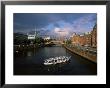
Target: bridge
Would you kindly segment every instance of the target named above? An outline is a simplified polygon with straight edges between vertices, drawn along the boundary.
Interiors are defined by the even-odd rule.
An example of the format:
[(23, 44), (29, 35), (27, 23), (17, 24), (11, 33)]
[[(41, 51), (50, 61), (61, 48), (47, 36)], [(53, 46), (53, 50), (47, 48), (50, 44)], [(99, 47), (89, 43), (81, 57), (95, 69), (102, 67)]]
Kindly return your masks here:
[(64, 43), (61, 41), (55, 40), (53, 40), (44, 44), (49, 45), (60, 45)]
[(63, 42), (61, 41), (56, 40), (52, 40), (51, 43), (56, 44), (56, 45), (63, 44)]

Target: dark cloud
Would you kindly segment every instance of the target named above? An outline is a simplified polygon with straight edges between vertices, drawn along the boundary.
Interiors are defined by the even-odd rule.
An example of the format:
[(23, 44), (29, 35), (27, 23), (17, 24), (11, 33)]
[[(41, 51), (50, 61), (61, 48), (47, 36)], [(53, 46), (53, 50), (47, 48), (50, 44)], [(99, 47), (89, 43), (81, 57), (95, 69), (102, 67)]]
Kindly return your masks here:
[(97, 19), (97, 14), (95, 13), (15, 13), (14, 16), (14, 32), (25, 32), (34, 31), (36, 26), (37, 31), (40, 31), (41, 36), (42, 35), (49, 34), (53, 34), (55, 29), (58, 28), (59, 28), (59, 31), (65, 30), (67, 31), (68, 29), (69, 33), (76, 32), (81, 32), (90, 31), (93, 25), (96, 23)]

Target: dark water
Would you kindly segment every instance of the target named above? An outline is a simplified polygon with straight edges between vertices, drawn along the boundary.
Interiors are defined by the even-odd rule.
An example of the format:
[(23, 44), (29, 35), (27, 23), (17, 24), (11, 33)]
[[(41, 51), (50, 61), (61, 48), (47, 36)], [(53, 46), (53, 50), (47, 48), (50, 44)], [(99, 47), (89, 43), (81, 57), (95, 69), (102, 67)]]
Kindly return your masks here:
[[(84, 58), (72, 53), (64, 48), (60, 46), (55, 46), (51, 47), (43, 47), (35, 50), (25, 51), (23, 53), (19, 54), (19, 53), (14, 55), (14, 75), (97, 75), (97, 64), (94, 63)], [(55, 57), (57, 56), (71, 56), (71, 58), (70, 62), (64, 63), (53, 65), (47, 66), (43, 65), (44, 60), (47, 59), (51, 57)]]

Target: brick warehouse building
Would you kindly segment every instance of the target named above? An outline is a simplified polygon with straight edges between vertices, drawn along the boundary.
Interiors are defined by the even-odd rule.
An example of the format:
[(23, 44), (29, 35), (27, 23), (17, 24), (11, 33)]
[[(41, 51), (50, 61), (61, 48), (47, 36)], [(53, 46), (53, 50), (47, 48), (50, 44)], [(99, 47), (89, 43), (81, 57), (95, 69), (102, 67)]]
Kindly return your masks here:
[(91, 33), (92, 39), (92, 45), (91, 43), (92, 47), (96, 48), (97, 46), (97, 25), (95, 25)]
[(82, 34), (78, 34), (74, 33), (73, 37), (71, 39), (73, 45), (77, 45), (86, 46), (95, 47), (96, 49), (97, 45), (97, 27), (95, 26), (97, 26), (96, 24), (91, 32), (89, 32)]

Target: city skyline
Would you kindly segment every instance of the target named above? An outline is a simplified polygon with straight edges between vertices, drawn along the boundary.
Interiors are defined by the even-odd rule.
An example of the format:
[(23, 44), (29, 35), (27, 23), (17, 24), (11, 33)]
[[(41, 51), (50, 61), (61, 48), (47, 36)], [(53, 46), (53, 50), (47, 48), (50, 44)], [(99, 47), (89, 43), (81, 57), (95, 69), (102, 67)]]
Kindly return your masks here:
[(68, 36), (72, 35), (73, 32), (79, 33), (90, 32), (93, 28), (95, 24), (97, 21), (97, 14), (95, 13), (15, 13), (14, 16), (14, 32), (18, 32), (27, 33), (31, 31), (35, 31), (35, 29), (38, 31), (40, 31), (40, 35), (45, 35), (60, 36), (58, 35), (63, 36)]

